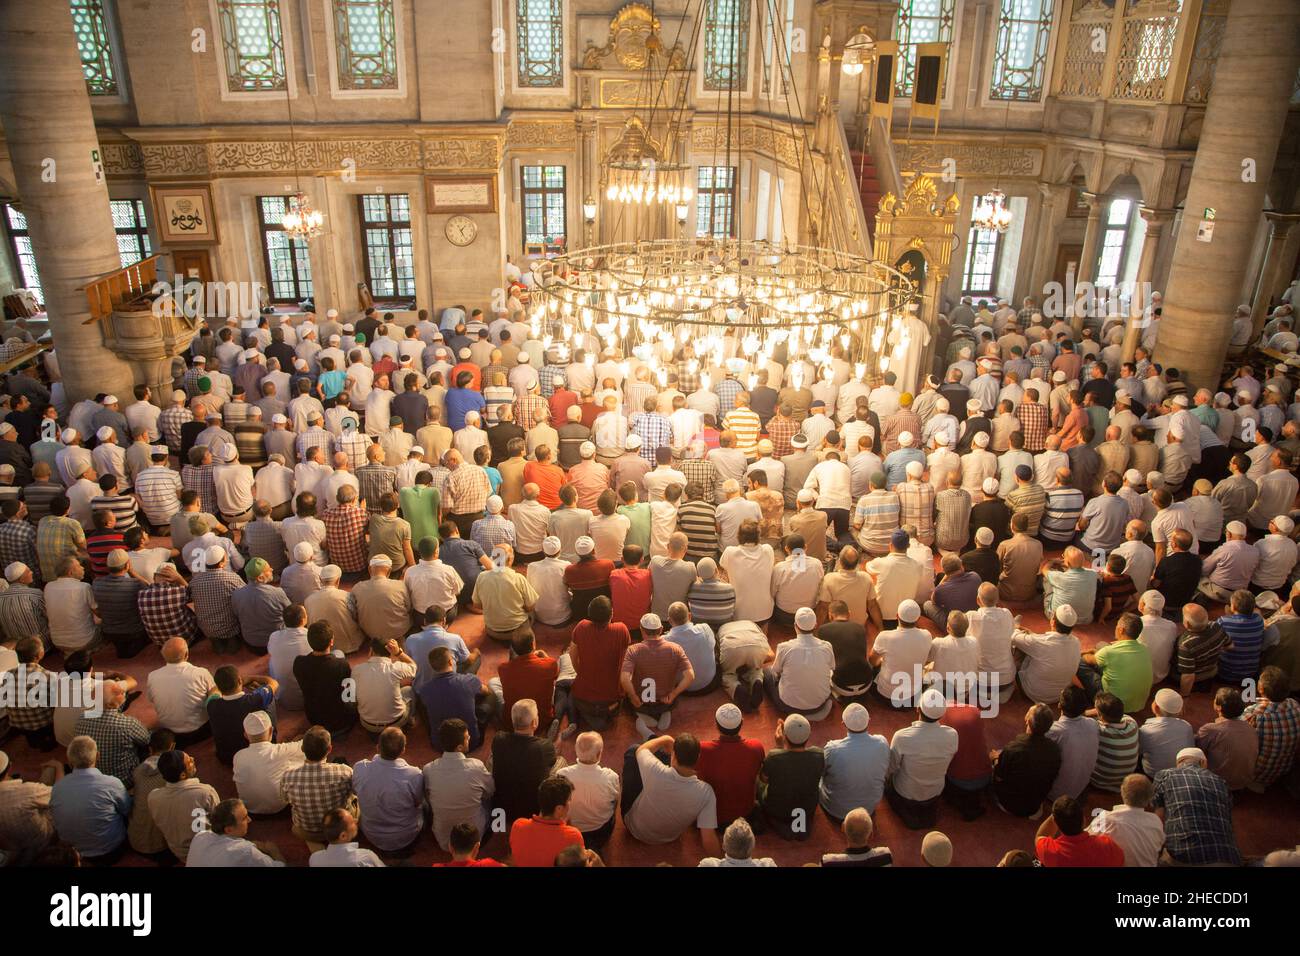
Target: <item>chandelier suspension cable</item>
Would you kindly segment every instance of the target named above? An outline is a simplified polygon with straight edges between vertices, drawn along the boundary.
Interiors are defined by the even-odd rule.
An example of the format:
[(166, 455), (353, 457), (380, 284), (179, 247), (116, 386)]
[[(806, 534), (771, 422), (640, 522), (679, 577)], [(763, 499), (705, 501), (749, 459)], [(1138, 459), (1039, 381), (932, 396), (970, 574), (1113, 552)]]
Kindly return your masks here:
[(302, 189), (296, 146), (296, 133), (292, 115), (292, 96), (286, 79), (286, 105), (289, 128), (291, 159), (294, 171), (296, 192), (287, 205), (281, 220), (281, 225), (292, 240), (307, 242), (319, 235), (323, 228), (323, 214), (313, 208), (308, 198)]

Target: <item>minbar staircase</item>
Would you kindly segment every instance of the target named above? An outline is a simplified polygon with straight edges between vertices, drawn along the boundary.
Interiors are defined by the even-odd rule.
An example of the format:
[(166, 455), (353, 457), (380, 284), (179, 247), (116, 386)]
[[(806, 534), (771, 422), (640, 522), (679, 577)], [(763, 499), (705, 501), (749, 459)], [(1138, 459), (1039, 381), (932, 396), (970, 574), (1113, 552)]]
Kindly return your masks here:
[(853, 150), (850, 155), (858, 190), (867, 224), (868, 232), (874, 240), (875, 217), (880, 199), (884, 192), (879, 179), (873, 158), (869, 152)]

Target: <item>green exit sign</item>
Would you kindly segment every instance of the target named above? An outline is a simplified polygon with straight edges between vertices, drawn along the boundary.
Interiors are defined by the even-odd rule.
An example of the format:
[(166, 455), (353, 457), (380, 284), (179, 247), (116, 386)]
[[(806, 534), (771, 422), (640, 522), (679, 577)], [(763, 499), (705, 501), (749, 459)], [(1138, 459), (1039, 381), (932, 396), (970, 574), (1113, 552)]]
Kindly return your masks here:
[(1216, 217), (1216, 210), (1212, 207), (1205, 207), (1203, 218), (1206, 220), (1213, 221)]

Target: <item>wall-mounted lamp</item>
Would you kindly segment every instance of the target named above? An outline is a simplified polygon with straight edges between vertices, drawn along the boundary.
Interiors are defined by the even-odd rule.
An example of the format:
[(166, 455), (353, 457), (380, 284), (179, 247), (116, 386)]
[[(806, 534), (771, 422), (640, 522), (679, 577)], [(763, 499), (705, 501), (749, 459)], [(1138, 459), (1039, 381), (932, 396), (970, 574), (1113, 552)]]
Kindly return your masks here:
[(595, 221), (597, 213), (597, 206), (595, 202), (591, 197), (587, 197), (582, 204), (582, 209), (585, 222), (590, 225)]

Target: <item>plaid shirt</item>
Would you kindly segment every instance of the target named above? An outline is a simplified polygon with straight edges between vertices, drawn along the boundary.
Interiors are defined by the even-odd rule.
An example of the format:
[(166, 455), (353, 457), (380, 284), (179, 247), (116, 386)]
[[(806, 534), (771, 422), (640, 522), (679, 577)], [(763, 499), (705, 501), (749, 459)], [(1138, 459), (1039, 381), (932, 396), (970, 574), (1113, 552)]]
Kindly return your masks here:
[(372, 443), (369, 436), (362, 432), (346, 433), (335, 441), (336, 451), (344, 453), (348, 459), (348, 466), (353, 472), (367, 464), (366, 452)]
[(738, 380), (730, 377), (724, 379), (716, 384), (713, 390), (719, 397), (721, 414), (724, 416), (734, 409), (736, 396), (745, 391), (744, 385)]
[(685, 459), (676, 464), (678, 468), (686, 478), (688, 485), (692, 483), (699, 483), (703, 490), (703, 499), (711, 504), (716, 503), (715, 488), (717, 480), (717, 472), (716, 467), (712, 462), (702, 459)]
[(656, 451), (660, 446), (671, 445), (672, 439), (671, 423), (667, 417), (656, 412), (640, 412), (629, 418), (629, 431), (638, 435), (643, 440), (639, 452), (641, 457), (652, 463), (656, 462)]
[(323, 461), (327, 463), (331, 461), (333, 442), (333, 436), (327, 431), (319, 426), (310, 428), (298, 435), (295, 446), (300, 461), (307, 461), (308, 448), (319, 447), (323, 449)]
[(789, 455), (793, 452), (790, 440), (799, 430), (799, 424), (792, 419), (778, 415), (768, 421), (767, 428), (767, 434), (773, 445), (773, 457), (779, 459)]
[(676, 363), (677, 387), (685, 394), (689, 394), (699, 389), (701, 382), (700, 367), (697, 359), (687, 361), (680, 361)]
[[(936, 493), (934, 503), (937, 516), (935, 524), (935, 542), (940, 550), (958, 551), (964, 548), (969, 539), (969, 520), (972, 507), (972, 499), (970, 493), (960, 488), (947, 488)], [(904, 486), (896, 486), (896, 492)]]
[(370, 463), (355, 470), (359, 488), (359, 499), (364, 500), (366, 504), (366, 511), (372, 514), (380, 512), (380, 499), (383, 494), (391, 492), (396, 494), (399, 489), (397, 468), (377, 463)]
[(526, 431), (530, 430), (549, 415), (549, 406), (544, 397), (540, 395), (528, 394), (517, 399), (514, 403), (514, 410), (515, 422)]
[(1288, 773), (1294, 765), (1297, 749), (1300, 744), (1300, 703), (1289, 697), (1278, 703), (1262, 697), (1246, 709), (1244, 717), (1256, 730), (1259, 740), (1259, 750), (1254, 773), (1254, 783), (1262, 787), (1267, 787)]
[(14, 584), (0, 593), (0, 626), (7, 641), (14, 642), (29, 636), (40, 636), (46, 645), (50, 644), (49, 628), (43, 592), (37, 588), (18, 584)]
[(442, 502), (444, 508), (452, 514), (462, 514), (483, 513), (486, 508), (486, 501), (490, 494), (490, 483), (486, 472), (482, 467), (468, 463), (462, 462), (450, 475), (445, 484), (445, 491)]
[(181, 438), (181, 429), (184, 424), (194, 420), (192, 411), (184, 405), (172, 405), (162, 411), (158, 419), (158, 427), (169, 449), (174, 453), (179, 451), (182, 443)]
[(21, 562), (31, 568), (36, 578), (36, 585), (40, 585), (40, 573), (36, 545), (37, 536), (35, 527), (26, 520), (11, 519), (0, 524), (0, 567), (6, 567), (13, 562)]
[(219, 513), (212, 465), (195, 466), (187, 464), (182, 468), (181, 475), (184, 490), (193, 490), (199, 493), (201, 511), (211, 514)]
[(323, 817), (327, 812), (344, 807), (353, 789), (353, 769), (349, 765), (321, 761), (305, 763), (285, 773), (281, 780), (279, 790), (281, 799), (291, 804), (293, 825), (309, 835), (318, 837), (322, 835)]
[(934, 541), (935, 490), (928, 481), (910, 479), (896, 485), (893, 490), (898, 496), (900, 504), (900, 524), (914, 524), (917, 529), (917, 539), (928, 546)]
[(198, 635), (198, 623), (194, 612), (188, 605), (192, 601), (189, 586), (167, 583), (155, 583), (140, 590), (137, 597), (138, 611), (148, 637), (157, 645), (161, 645), (172, 637), (181, 636), (190, 644)]
[(1234, 838), (1232, 819), (1232, 798), (1226, 782), (1204, 767), (1176, 767), (1156, 773), (1154, 780), (1153, 806), (1165, 808), (1165, 849), (1174, 860), (1184, 864), (1220, 864), (1241, 865), (1241, 857)]
[(50, 672), (38, 664), (27, 664), (24, 668), (25, 679), (21, 688), (15, 686), (16, 700), (20, 705), (8, 708), (9, 723), (16, 729), (34, 731), (49, 726), (53, 718), (53, 708), (49, 706), (22, 707), (21, 702), (36, 696), (38, 692), (33, 689), (45, 684), (47, 689), (44, 691), (46, 704), (51, 701), (51, 692), (49, 688)]
[(62, 559), (75, 554), (86, 549), (86, 540), (84, 530), (79, 522), (66, 516), (49, 515), (42, 519), (37, 529), (37, 548), (42, 578), (47, 581), (53, 581), (58, 575), (58, 566)]
[(500, 544), (506, 544), (514, 548), (516, 541), (516, 534), (513, 522), (499, 515), (489, 515), (474, 522), (471, 529), (471, 540), (479, 544), (486, 553), (491, 554), (493, 548)]
[(236, 574), (224, 567), (219, 569), (196, 573), (192, 578), (190, 587), (195, 611), (203, 634), (211, 639), (228, 639), (240, 636), (240, 627), (230, 598), (232, 594), (243, 586), (244, 581)]
[(74, 731), (77, 736), (90, 736), (95, 742), (98, 749), (97, 767), (103, 774), (116, 777), (129, 787), (133, 784), (133, 772), (140, 762), (138, 748), (148, 744), (150, 739), (150, 731), (140, 721), (117, 710), (107, 710), (99, 717), (84, 716), (77, 720)]
[(331, 561), (345, 572), (359, 572), (365, 570), (368, 561), (367, 556), (365, 533), (368, 526), (368, 512), (354, 503), (337, 506), (326, 511), (321, 518), (326, 528), (326, 539), (325, 546)]
[(553, 395), (555, 388), (554, 382), (557, 377), (563, 377), (565, 367), (551, 364), (547, 364), (539, 371), (539, 383), (542, 396), (548, 398)]
[(198, 383), (201, 378), (208, 377), (209, 373), (205, 365), (204, 369), (194, 366), (186, 370), (181, 380), (181, 386), (187, 393), (190, 399), (194, 398), (199, 395)]
[(1048, 409), (1043, 403), (1022, 401), (1019, 406), (1016, 414), (1021, 424), (1024, 437), (1024, 449), (1036, 454), (1045, 449), (1045, 443), (1050, 430)]

